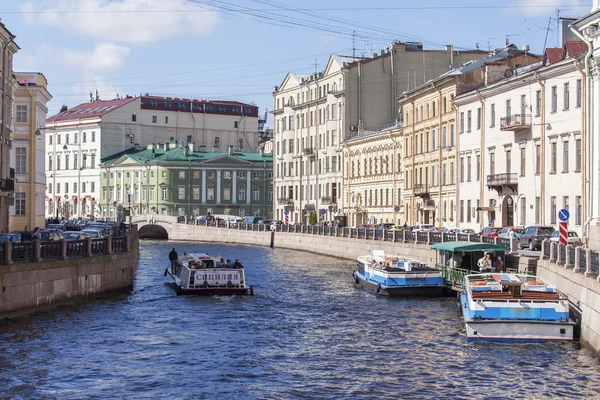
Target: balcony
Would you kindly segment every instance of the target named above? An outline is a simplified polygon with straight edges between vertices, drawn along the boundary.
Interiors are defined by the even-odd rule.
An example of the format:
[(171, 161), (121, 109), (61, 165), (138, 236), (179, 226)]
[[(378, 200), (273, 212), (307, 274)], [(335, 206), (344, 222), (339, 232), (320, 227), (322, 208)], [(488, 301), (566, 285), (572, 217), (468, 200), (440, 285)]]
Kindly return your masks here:
[(511, 131), (518, 132), (523, 130), (530, 129), (532, 125), (531, 116), (530, 114), (517, 114), (501, 118), (500, 123), (500, 129), (503, 131)]
[(303, 150), (303, 154), (306, 156), (314, 156), (315, 154), (315, 152), (313, 148), (304, 148)]
[(278, 201), (278, 205), (288, 206), (292, 206), (294, 205), (294, 201), (293, 198), (279, 198)]
[(321, 197), (321, 205), (331, 205), (335, 203), (336, 201), (337, 200), (333, 197)]
[(488, 189), (497, 191), (499, 195), (508, 194), (516, 194), (518, 187), (518, 177), (517, 173), (507, 173), (503, 174), (496, 174), (487, 176), (487, 183)]
[(415, 184), (413, 187), (413, 192), (414, 196), (420, 197), (424, 199), (429, 199), (430, 195), (427, 185), (419, 184)]

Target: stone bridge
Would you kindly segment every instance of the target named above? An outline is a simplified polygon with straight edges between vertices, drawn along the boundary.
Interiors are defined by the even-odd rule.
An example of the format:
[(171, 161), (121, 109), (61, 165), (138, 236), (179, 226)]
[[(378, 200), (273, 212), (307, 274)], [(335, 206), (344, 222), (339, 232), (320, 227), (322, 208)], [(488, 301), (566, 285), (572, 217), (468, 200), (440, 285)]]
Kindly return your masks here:
[(169, 235), (178, 224), (177, 223), (178, 217), (156, 214), (150, 214), (148, 215), (140, 215), (132, 217), (132, 223), (138, 225), (139, 238), (164, 239), (169, 239)]

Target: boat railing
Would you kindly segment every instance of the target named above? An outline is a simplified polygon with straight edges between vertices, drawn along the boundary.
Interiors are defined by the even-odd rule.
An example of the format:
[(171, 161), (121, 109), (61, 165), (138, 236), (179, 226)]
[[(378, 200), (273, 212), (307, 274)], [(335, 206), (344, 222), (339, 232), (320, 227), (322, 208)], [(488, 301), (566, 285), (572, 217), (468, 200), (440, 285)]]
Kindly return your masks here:
[(462, 284), (466, 275), (470, 274), (469, 270), (450, 267), (439, 264), (437, 263), (436, 268), (442, 271), (442, 275), (445, 281), (449, 282), (453, 284)]

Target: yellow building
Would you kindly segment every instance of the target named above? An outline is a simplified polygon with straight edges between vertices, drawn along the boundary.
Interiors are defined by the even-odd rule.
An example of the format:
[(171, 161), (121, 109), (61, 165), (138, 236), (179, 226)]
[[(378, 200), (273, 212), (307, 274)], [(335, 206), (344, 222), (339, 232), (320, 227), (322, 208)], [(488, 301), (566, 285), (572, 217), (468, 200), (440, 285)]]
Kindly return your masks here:
[(14, 203), (9, 209), (9, 230), (14, 231), (32, 230), (36, 227), (43, 227), (45, 216), (45, 192), (46, 188), (45, 167), (45, 140), (41, 130), (44, 126), (48, 110), (46, 105), (52, 98), (47, 89), (48, 82), (42, 73), (20, 73), (14, 72), (13, 77), (13, 126), (12, 133), (13, 145), (11, 149), (11, 166), (15, 171)]

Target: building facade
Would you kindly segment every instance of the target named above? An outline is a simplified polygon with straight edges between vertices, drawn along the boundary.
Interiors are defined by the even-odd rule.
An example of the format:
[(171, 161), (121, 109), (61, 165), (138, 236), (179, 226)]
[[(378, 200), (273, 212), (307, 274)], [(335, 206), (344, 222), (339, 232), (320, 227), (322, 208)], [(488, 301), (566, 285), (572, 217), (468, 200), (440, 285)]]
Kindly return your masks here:
[(346, 207), (353, 202), (343, 192), (342, 143), (347, 137), (363, 133), (388, 124), (395, 124), (399, 118), (397, 99), (406, 89), (446, 72), (454, 65), (485, 57), (487, 53), (479, 50), (455, 52), (450, 45), (444, 50), (424, 50), (421, 43), (402, 43), (395, 40), (388, 48), (367, 58), (358, 57), (330, 56), (325, 70), (311, 75), (288, 73), (281, 85), (273, 91), (275, 128), (274, 138), (275, 160), (276, 216), (281, 219), (287, 209), (291, 222), (305, 222), (310, 212), (317, 212), (324, 221), (348, 217), (350, 212)]
[(140, 149), (152, 143), (162, 143), (173, 140), (179, 143), (195, 143), (196, 147), (222, 152), (232, 146), (237, 151), (255, 152), (259, 142), (259, 121), (265, 120), (258, 117), (258, 107), (237, 102), (213, 101), (202, 101), (144, 96), (102, 101), (94, 101), (82, 104), (70, 109), (64, 107), (60, 113), (48, 119), (46, 125), (46, 172), (48, 185), (46, 214), (50, 216), (67, 218), (76, 217), (100, 217), (100, 173), (98, 166), (100, 160), (129, 149)]
[(12, 113), (12, 98), (13, 56), (19, 49), (18, 45), (14, 41), (16, 37), (0, 21), (0, 232), (8, 232), (9, 228), (9, 207), (14, 201), (14, 170), (10, 168), (10, 161)]
[(455, 97), (461, 93), (475, 91), (488, 84), (504, 79), (507, 70), (512, 71), (516, 66), (527, 65), (538, 61), (538, 57), (533, 56), (509, 46), (505, 49), (492, 53), (484, 59), (468, 63), (404, 94), (400, 99), (404, 124), (404, 190), (403, 198), (405, 215), (409, 225), (430, 224), (439, 227), (455, 227), (464, 215), (460, 213), (459, 205), (465, 203), (457, 190), (458, 173), (464, 170), (458, 159), (458, 147), (459, 135), (465, 132), (480, 131), (481, 125), (481, 110), (463, 112), (456, 109)]
[(584, 95), (581, 55), (587, 46), (581, 42), (566, 42), (564, 48), (547, 49), (543, 62), (515, 70), (514, 76), (455, 98), (459, 115), (478, 115), (476, 125), (459, 131), (458, 178), (459, 185), (458, 226), (480, 230), (484, 227), (552, 225), (557, 229), (557, 212), (564, 207), (571, 212), (570, 229), (582, 234), (582, 226), (585, 219), (583, 191), (584, 181), (583, 142), (585, 138), (582, 107)]
[(45, 170), (45, 138), (41, 131), (44, 126), (48, 110), (45, 104), (53, 98), (48, 91), (48, 82), (42, 73), (14, 73), (13, 86), (13, 145), (11, 151), (11, 166), (15, 171), (15, 191), (14, 205), (10, 207), (9, 230), (15, 231), (31, 230), (36, 227), (44, 227), (45, 211), (46, 175)]
[(392, 223), (399, 226), (405, 222), (402, 194), (403, 187), (402, 148), (403, 133), (400, 123), (377, 130), (364, 132), (363, 134), (349, 137), (344, 142), (344, 163), (345, 169), (343, 189), (347, 203), (344, 208), (348, 211), (348, 226), (354, 227), (366, 224)]
[(201, 148), (195, 149), (193, 143), (182, 145), (172, 141), (164, 144), (150, 144), (143, 150), (129, 150), (102, 160), (100, 167), (101, 172), (99, 205), (102, 217), (115, 218), (121, 209), (130, 208), (132, 215), (158, 214), (182, 216), (215, 215), (232, 215), (243, 216), (250, 215), (268, 217), (273, 215), (272, 155), (267, 153), (235, 152), (232, 146), (229, 152), (209, 152)]

